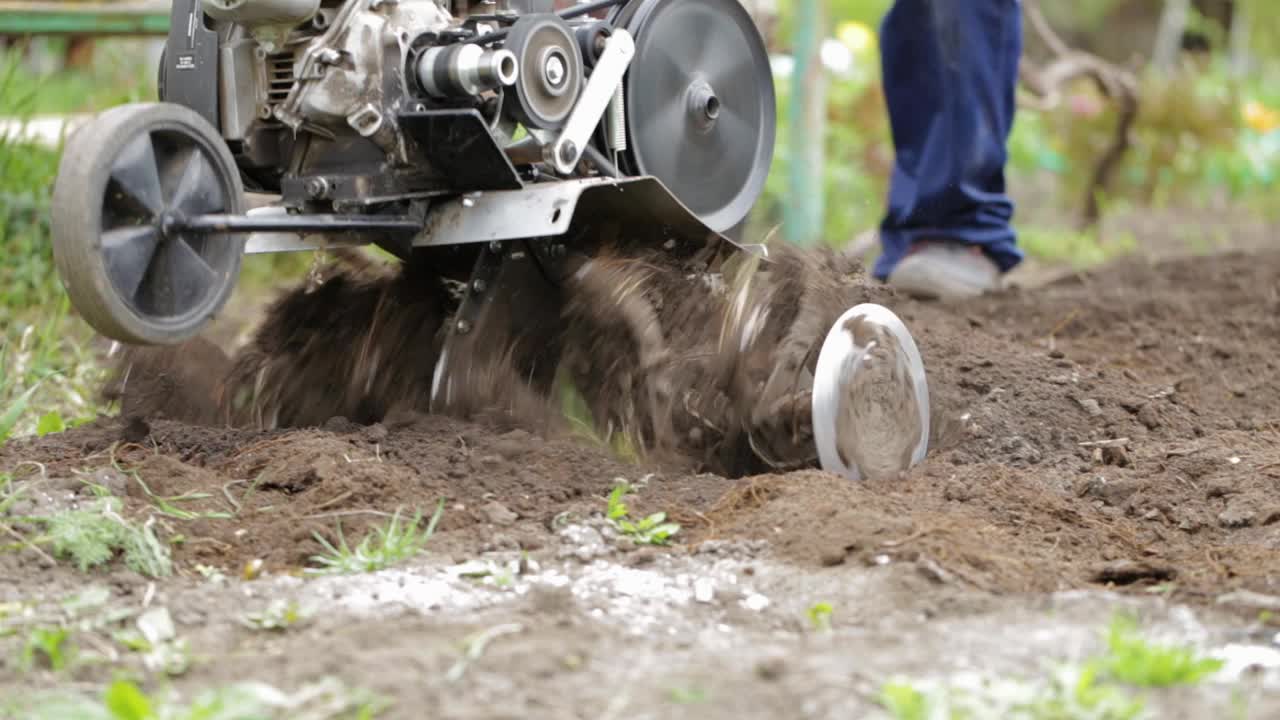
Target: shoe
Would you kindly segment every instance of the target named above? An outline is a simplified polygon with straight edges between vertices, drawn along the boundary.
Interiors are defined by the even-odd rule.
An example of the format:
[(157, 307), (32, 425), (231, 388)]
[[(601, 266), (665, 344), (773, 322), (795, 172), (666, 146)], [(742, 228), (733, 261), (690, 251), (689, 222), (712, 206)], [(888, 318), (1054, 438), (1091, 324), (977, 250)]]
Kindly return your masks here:
[(979, 247), (951, 242), (924, 242), (916, 245), (889, 275), (887, 282), (890, 286), (921, 299), (960, 299), (972, 297), (1000, 288), (1001, 274), (998, 266)]

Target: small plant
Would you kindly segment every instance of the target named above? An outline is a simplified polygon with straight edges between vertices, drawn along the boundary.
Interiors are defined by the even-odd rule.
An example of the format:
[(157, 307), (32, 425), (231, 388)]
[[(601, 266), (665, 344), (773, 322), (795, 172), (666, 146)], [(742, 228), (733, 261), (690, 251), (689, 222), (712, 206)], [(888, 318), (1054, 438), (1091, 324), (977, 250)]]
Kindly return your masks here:
[(242, 619), (242, 623), (251, 629), (269, 631), (283, 631), (305, 622), (310, 618), (309, 613), (303, 611), (296, 601), (288, 601), (278, 600), (273, 602), (263, 611), (246, 614)]
[(816, 630), (821, 631), (826, 631), (831, 629), (831, 617), (833, 613), (833, 608), (828, 602), (819, 602), (809, 607), (806, 614), (812, 627)]
[(49, 544), (57, 557), (71, 559), (82, 572), (106, 563), (118, 552), (122, 553), (126, 566), (140, 573), (155, 578), (169, 576), (173, 570), (168, 548), (157, 538), (150, 522), (139, 525), (120, 516), (121, 502), (117, 497), (99, 497), (93, 504), (84, 509), (63, 511), (54, 515), (31, 518), (45, 525), (45, 535), (37, 542)]
[(1076, 718), (1104, 720), (1135, 720), (1143, 715), (1145, 704), (1142, 699), (1132, 697), (1117, 685), (1099, 682), (1099, 677), (1092, 667), (1086, 665), (1078, 668), (1067, 667), (1060, 670), (1054, 677), (1048, 689), (1037, 694), (1031, 701), (1014, 709), (1020, 713), (1017, 717), (1025, 717), (1031, 720), (1072, 720)]
[(44, 662), (53, 671), (60, 671), (69, 665), (74, 656), (75, 650), (74, 645), (70, 640), (70, 631), (64, 627), (39, 627), (31, 629), (23, 649), (20, 665), (25, 671), (34, 668), (38, 662)]
[(306, 569), (308, 574), (347, 574), (376, 571), (392, 566), (419, 553), (431, 537), (443, 513), (445, 501), (441, 500), (425, 529), (420, 529), (421, 512), (416, 513), (411, 521), (406, 524), (402, 523), (398, 509), (386, 526), (375, 528), (354, 550), (348, 546), (339, 525), (338, 529), (339, 543), (337, 548), (316, 532), (312, 535), (326, 550), (324, 555), (313, 556), (312, 560), (320, 566)]
[(134, 682), (126, 679), (116, 680), (95, 699), (72, 693), (42, 694), (30, 698), (23, 717), (33, 720), (214, 720), (262, 720), (266, 718), (306, 718), (313, 720), (370, 720), (389, 706), (388, 702), (366, 691), (347, 687), (336, 679), (327, 678), (289, 693), (264, 683), (250, 682), (210, 689), (198, 694), (189, 702), (183, 702), (174, 694), (148, 694)]
[(41, 437), (50, 434), (60, 433), (66, 430), (67, 425), (62, 416), (56, 409), (48, 412), (41, 416), (37, 424), (36, 431), (37, 435)]
[[(39, 384), (34, 384), (24, 390), (15, 394), (6, 407), (0, 407), (0, 446), (8, 440), (14, 429), (22, 417), (36, 392), (39, 388)], [(9, 383), (0, 377), (0, 391), (7, 390)], [(0, 352), (0, 367), (4, 359), (3, 352)], [(10, 393), (0, 392), (0, 399)]]
[(700, 688), (694, 687), (677, 687), (669, 690), (669, 696), (672, 702), (679, 704), (700, 704), (705, 703), (709, 700), (709, 696), (708, 692)]
[(671, 537), (681, 530), (679, 524), (666, 522), (666, 513), (662, 512), (654, 513), (637, 522), (629, 519), (630, 511), (622, 498), (632, 490), (628, 484), (622, 483), (614, 488), (607, 501), (606, 518), (617, 530), (637, 543), (651, 545), (665, 545)]
[(879, 702), (892, 716), (896, 720), (928, 720), (930, 707), (929, 699), (924, 693), (913, 686), (903, 682), (888, 682), (881, 688)]
[(984, 720), (988, 718), (1007, 720), (1137, 720), (1145, 710), (1144, 702), (1127, 694), (1119, 685), (1098, 682), (1095, 674), (1089, 667), (1065, 666), (1056, 671), (1048, 680), (1022, 681), (1012, 679), (968, 678), (963, 683), (938, 685), (922, 688), (904, 681), (888, 682), (881, 688), (879, 702), (895, 720)]
[(1121, 682), (1140, 687), (1166, 687), (1195, 684), (1220, 670), (1224, 663), (1220, 660), (1199, 656), (1193, 648), (1152, 644), (1141, 636), (1133, 619), (1125, 616), (1119, 616), (1112, 621), (1107, 634), (1108, 653), (1094, 661), (1099, 672)]

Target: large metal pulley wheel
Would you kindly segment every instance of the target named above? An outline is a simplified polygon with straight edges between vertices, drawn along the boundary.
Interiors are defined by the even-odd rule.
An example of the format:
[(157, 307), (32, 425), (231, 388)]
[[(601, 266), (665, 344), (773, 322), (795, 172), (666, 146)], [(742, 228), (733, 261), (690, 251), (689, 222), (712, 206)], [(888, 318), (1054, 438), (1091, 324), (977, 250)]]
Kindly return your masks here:
[(243, 237), (214, 234), (194, 234), (176, 229), (183, 218), (204, 214), (237, 214), (245, 212), (242, 184), (233, 158), (215, 129), (195, 112), (173, 103), (128, 104), (109, 110), (68, 138), (53, 192), (52, 236), (55, 261), (72, 302), (88, 323), (106, 337), (132, 344), (175, 344), (196, 335), (229, 298), (238, 277), (244, 243)]
[(515, 85), (506, 94), (512, 116), (528, 127), (552, 130), (560, 129), (567, 120), (578, 98), (584, 77), (583, 62), (576, 37), (567, 22), (552, 13), (520, 16), (509, 31), (503, 47), (516, 55), (519, 71)]
[(634, 174), (655, 176), (714, 231), (727, 232), (742, 223), (763, 190), (773, 156), (776, 127), (776, 103), (771, 67), (765, 45), (752, 19), (738, 0), (635, 0), (622, 8), (613, 21), (633, 35), (636, 47), (626, 81), (627, 167)]

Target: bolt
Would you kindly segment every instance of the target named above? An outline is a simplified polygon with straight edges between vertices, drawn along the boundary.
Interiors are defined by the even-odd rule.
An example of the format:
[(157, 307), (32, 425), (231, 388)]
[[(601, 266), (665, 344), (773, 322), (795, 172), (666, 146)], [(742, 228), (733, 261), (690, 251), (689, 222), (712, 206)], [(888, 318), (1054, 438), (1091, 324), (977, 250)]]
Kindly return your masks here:
[(315, 199), (325, 199), (330, 193), (331, 188), (327, 180), (323, 177), (314, 177), (306, 181), (305, 190), (309, 196)]
[(502, 250), (502, 244), (497, 241), (491, 241), (489, 244), (489, 251), (494, 254), (501, 254)]
[(575, 144), (570, 140), (565, 139), (560, 147), (559, 156), (560, 161), (567, 165), (573, 164), (577, 157), (577, 149)]
[(546, 62), (544, 68), (544, 75), (547, 81), (553, 86), (559, 86), (565, 81), (566, 69), (563, 60), (557, 55), (553, 55)]
[(487, 289), (487, 283), (482, 279), (477, 279), (472, 282), (472, 289), (475, 294), (480, 294), (484, 293)]
[(466, 319), (461, 319), (456, 322), (456, 330), (458, 334), (464, 335), (468, 333), (471, 329), (471, 325)]

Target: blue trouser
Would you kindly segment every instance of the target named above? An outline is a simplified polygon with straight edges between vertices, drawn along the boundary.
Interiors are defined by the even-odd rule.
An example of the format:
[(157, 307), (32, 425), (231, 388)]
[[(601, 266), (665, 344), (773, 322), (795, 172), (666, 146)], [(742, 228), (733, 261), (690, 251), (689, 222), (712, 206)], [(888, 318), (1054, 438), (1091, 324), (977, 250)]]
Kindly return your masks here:
[(951, 240), (978, 246), (1005, 272), (1022, 260), (1011, 223), (1014, 207), (1006, 193), (1004, 169), (1007, 158), (1006, 144), (1013, 123), (1022, 33), (1021, 0), (896, 0), (881, 27), (883, 82), (896, 153), (886, 213), (881, 225), (882, 253), (874, 269), (875, 276), (883, 280), (917, 240)]

